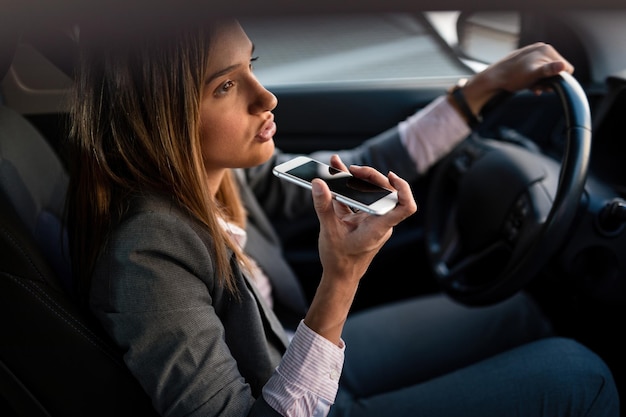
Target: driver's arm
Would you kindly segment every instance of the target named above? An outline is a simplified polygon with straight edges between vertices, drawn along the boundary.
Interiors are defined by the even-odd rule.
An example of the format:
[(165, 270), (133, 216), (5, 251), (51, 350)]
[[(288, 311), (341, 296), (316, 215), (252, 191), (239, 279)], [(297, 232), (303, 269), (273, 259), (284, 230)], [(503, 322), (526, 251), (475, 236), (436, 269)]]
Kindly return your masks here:
[(447, 96), (441, 96), (427, 106), (402, 122), (398, 125), (400, 138), (414, 162), (419, 173), (424, 173), (435, 163), (461, 141), (470, 133), (469, 126), (459, 113), (451, 104)]
[(417, 165), (418, 172), (423, 173), (432, 165), (469, 134), (469, 126), (474, 126), (485, 104), (502, 92), (512, 93), (526, 89), (531, 89), (538, 95), (545, 87), (540, 83), (544, 79), (556, 75), (563, 71), (573, 73), (573, 66), (566, 60), (550, 45), (538, 42), (513, 51), (502, 59), (476, 74), (465, 83), (450, 89), (445, 98), (441, 97), (422, 110), (400, 123), (399, 130), (402, 142)]

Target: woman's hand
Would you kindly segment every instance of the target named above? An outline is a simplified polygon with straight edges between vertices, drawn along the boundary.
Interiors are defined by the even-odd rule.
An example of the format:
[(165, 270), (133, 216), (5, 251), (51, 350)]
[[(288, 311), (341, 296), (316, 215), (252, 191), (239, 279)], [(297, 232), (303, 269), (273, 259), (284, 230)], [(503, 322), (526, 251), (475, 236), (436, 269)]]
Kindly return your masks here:
[(530, 89), (538, 94), (545, 89), (541, 83), (543, 79), (556, 75), (563, 71), (573, 73), (574, 67), (549, 44), (538, 42), (516, 50), (471, 78), (463, 88), (464, 95), (471, 109), (475, 114), (479, 114), (481, 109), (492, 97), (501, 92), (516, 92), (526, 89)]
[[(334, 199), (326, 183), (318, 179), (314, 180), (312, 190), (315, 209), (320, 221), (319, 252), (323, 270), (322, 278), (304, 322), (312, 329), (333, 342), (338, 343), (344, 323), (350, 308), (360, 280), (365, 273), (374, 257), (392, 234), (393, 227), (417, 211), (417, 206), (409, 184), (390, 171), (387, 177), (372, 168), (356, 166), (352, 166), (349, 171), (355, 176), (387, 188), (395, 189), (398, 194), (398, 205), (385, 215), (378, 216), (360, 212), (353, 212), (350, 208)], [(331, 165), (342, 170), (348, 170), (336, 154), (331, 159)]]

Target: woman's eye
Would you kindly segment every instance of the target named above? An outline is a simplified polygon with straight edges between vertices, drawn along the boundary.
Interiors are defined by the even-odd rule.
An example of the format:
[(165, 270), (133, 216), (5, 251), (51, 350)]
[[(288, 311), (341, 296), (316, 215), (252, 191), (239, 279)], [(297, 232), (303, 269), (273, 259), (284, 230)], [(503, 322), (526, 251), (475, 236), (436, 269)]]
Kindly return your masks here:
[(251, 70), (254, 69), (254, 62), (258, 60), (258, 57), (254, 57), (250, 59), (250, 62), (249, 67)]
[(215, 93), (217, 95), (222, 95), (226, 94), (229, 90), (235, 86), (235, 82), (231, 80), (228, 80), (219, 87)]

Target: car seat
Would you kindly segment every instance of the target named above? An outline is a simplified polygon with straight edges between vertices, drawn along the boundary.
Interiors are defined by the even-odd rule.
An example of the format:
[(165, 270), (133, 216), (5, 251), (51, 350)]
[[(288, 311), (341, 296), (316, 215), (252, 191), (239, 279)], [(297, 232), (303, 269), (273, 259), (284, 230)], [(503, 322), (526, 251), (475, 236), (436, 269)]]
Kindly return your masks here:
[[(157, 416), (148, 397), (123, 363), (122, 355), (88, 312), (81, 309), (69, 293), (67, 253), (64, 249), (61, 217), (67, 183), (67, 174), (58, 156), (39, 132), (26, 118), (0, 103), (0, 416)], [(8, 72), (19, 35), (4, 27), (0, 29), (0, 80)]]

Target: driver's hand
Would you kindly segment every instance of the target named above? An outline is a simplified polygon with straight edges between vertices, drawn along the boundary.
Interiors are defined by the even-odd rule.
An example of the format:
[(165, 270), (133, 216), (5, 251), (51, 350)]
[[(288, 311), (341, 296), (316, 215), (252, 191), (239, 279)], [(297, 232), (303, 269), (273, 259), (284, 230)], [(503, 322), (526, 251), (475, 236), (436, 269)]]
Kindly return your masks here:
[(462, 89), (467, 102), (474, 114), (479, 114), (483, 106), (492, 98), (499, 93), (504, 92), (512, 93), (526, 89), (530, 89), (538, 95), (544, 88), (541, 81), (546, 78), (556, 75), (563, 71), (573, 73), (574, 67), (549, 44), (538, 42), (516, 50), (472, 77)]
[[(320, 223), (319, 249), (320, 257), (325, 273), (340, 278), (359, 280), (365, 272), (373, 258), (392, 234), (393, 227), (417, 211), (417, 205), (415, 201), (409, 184), (391, 171), (387, 177), (370, 167), (350, 166), (351, 174), (384, 187), (397, 190), (398, 196), (398, 205), (386, 215), (376, 216), (361, 212), (354, 212), (345, 205), (333, 199), (327, 185), (321, 180), (313, 182), (313, 194), (314, 204)], [(336, 154), (331, 159), (331, 165), (342, 170), (348, 170)]]
[[(334, 200), (326, 183), (320, 179), (313, 179), (312, 190), (315, 209), (320, 222), (319, 251), (323, 269), (321, 278), (304, 320), (309, 328), (338, 346), (342, 346), (341, 334), (361, 279), (375, 256), (392, 234), (393, 227), (417, 211), (417, 206), (408, 183), (392, 173), (386, 177), (372, 168), (351, 166), (349, 171), (354, 175), (385, 187), (396, 189), (398, 194), (398, 205), (385, 215), (375, 216), (360, 212), (354, 213), (348, 207)], [(331, 165), (343, 170), (347, 169), (335, 154), (331, 159)]]

